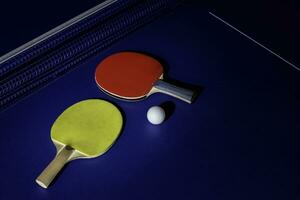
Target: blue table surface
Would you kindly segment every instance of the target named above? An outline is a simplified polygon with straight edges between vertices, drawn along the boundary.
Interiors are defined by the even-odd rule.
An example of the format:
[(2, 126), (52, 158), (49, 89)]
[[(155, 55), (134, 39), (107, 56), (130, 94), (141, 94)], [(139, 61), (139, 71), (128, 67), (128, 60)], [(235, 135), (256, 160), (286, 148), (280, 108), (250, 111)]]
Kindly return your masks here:
[[(300, 72), (296, 70), (218, 21), (211, 16), (206, 9), (201, 9), (197, 3), (188, 3), (134, 33), (117, 43), (100, 55), (91, 59), (78, 68), (0, 114), (0, 150), (1, 154), (0, 175), (0, 199), (140, 199), (252, 199), (299, 199), (299, 155)], [(81, 100), (91, 98), (101, 98), (115, 103), (121, 107), (125, 118), (124, 132), (114, 146), (104, 155), (98, 158), (87, 160), (76, 160), (67, 165), (53, 184), (46, 190), (39, 187), (34, 180), (55, 155), (55, 149), (50, 139), (50, 128), (57, 116), (69, 106)], [(97, 63), (110, 54), (125, 50), (130, 50), (148, 52), (162, 59), (166, 65), (168, 78), (201, 87), (202, 91), (196, 101), (191, 105), (162, 94), (156, 94), (143, 101), (133, 103), (123, 102), (112, 98), (99, 91), (94, 81), (94, 73)], [(174, 111), (167, 121), (159, 126), (153, 126), (146, 120), (146, 113), (149, 106), (158, 105), (166, 102), (173, 103)]]

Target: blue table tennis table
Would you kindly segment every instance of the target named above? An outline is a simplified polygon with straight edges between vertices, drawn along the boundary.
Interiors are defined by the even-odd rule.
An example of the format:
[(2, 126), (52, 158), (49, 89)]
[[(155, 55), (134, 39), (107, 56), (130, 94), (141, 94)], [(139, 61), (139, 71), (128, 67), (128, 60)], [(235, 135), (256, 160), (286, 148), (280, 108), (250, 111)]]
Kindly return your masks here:
[[(284, 42), (279, 41), (276, 32), (268, 38), (264, 34), (271, 30), (250, 22), (256, 18), (243, 18), (242, 11), (234, 12), (216, 4), (203, 4), (198, 1), (187, 1), (118, 41), (69, 72), (10, 106), (0, 113), (0, 150), (1, 154), (0, 169), (0, 199), (77, 199), (191, 199), (263, 200), (270, 199), (299, 199), (299, 177), (300, 90), (299, 52), (292, 42), (300, 42), (292, 33)], [(57, 116), (65, 109), (76, 102), (91, 98), (105, 99), (118, 105), (124, 113), (125, 125), (121, 136), (111, 150), (101, 157), (87, 160), (77, 160), (67, 165), (59, 176), (47, 190), (41, 189), (34, 180), (55, 155), (55, 148), (50, 139), (50, 129)], [(117, 52), (127, 50), (147, 52), (163, 60), (169, 78), (198, 87), (200, 94), (192, 105), (162, 94), (156, 94), (143, 101), (132, 103), (121, 101), (108, 96), (99, 90), (94, 80), (96, 65), (107, 56)], [(24, 38), (18, 36), (15, 25), (11, 28), (7, 18), (5, 37), (0, 39), (2, 44), (0, 48), (2, 54), (33, 38), (98, 3), (99, 1), (74, 2), (74, 10), (68, 2), (56, 11), (60, 15), (47, 11), (54, 18), (42, 18), (26, 31), (24, 26)], [(162, 104), (171, 106), (171, 115), (162, 125), (156, 126), (150, 124), (145, 116), (150, 106)], [(32, 20), (34, 15), (29, 13), (26, 20)]]

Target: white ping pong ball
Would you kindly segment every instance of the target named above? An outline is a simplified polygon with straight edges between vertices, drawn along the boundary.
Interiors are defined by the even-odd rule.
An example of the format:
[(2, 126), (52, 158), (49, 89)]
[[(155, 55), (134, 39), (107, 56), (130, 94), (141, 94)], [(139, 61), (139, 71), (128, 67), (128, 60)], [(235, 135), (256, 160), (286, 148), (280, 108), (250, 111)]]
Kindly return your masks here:
[(147, 118), (149, 122), (155, 125), (159, 125), (160, 124), (164, 121), (166, 116), (165, 112), (161, 107), (157, 106), (154, 106), (150, 108), (147, 113)]

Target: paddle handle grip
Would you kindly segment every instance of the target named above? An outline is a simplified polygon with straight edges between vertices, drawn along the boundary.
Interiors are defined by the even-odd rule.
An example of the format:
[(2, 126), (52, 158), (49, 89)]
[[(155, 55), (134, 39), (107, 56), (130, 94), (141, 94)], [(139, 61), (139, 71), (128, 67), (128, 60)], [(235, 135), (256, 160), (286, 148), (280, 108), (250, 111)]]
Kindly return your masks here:
[(58, 153), (56, 156), (44, 170), (37, 178), (36, 180), (37, 184), (44, 188), (48, 188), (48, 187), (53, 180), (59, 172), (64, 166), (67, 162), (69, 162), (72, 155), (74, 151), (73, 149), (69, 149), (68, 147), (63, 147)]
[(188, 103), (192, 103), (196, 96), (196, 91), (188, 89), (178, 86), (171, 84), (162, 80), (158, 80), (155, 85), (154, 88), (156, 88), (158, 91), (159, 92), (169, 95), (184, 101)]

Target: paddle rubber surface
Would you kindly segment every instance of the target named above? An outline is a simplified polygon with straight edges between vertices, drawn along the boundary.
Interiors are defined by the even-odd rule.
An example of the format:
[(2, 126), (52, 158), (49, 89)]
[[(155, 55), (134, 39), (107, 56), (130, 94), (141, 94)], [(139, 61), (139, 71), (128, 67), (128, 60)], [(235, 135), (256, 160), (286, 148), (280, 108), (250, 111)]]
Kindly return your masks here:
[(163, 66), (155, 59), (146, 55), (138, 53), (130, 52), (120, 52), (112, 55), (103, 60), (97, 67), (95, 77), (98, 86), (106, 92), (118, 97), (130, 99), (135, 99), (144, 97), (148, 95), (155, 83), (163, 74)]
[(70, 107), (63, 112), (57, 119), (53, 125), (51, 131), (51, 138), (54, 142), (58, 142), (67, 145), (84, 154), (88, 157), (95, 157), (100, 155), (106, 152), (111, 146), (118, 137), (121, 130), (123, 121), (122, 116), (119, 110), (112, 104), (106, 101), (102, 100), (93, 99), (89, 100), (82, 101)]

